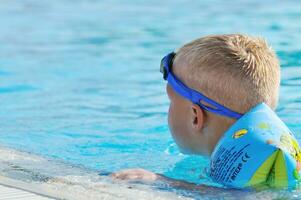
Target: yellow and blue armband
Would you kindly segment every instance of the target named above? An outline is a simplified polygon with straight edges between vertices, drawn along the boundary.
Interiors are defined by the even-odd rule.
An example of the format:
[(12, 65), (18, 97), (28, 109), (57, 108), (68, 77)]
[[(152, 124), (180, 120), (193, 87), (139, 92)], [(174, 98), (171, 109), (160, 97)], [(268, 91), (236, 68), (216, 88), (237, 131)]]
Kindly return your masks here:
[(254, 187), (260, 185), (267, 185), (271, 187), (295, 187), (301, 179), (301, 152), (297, 141), (294, 136), (288, 128), (272, 110), (262, 102), (245, 114), (227, 130), (215, 148), (211, 156), (210, 168), (208, 171), (210, 177), (215, 181), (229, 187), (237, 188)]

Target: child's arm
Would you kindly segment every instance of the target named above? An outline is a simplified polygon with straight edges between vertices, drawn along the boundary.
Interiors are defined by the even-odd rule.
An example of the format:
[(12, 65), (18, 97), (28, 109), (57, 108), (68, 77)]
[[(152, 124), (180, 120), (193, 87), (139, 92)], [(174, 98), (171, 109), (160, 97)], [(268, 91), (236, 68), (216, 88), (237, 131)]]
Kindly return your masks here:
[(161, 181), (167, 184), (171, 187), (187, 190), (197, 190), (201, 192), (203, 191), (207, 193), (211, 193), (209, 192), (212, 191), (216, 192), (221, 190), (225, 190), (223, 188), (219, 188), (203, 185), (197, 185), (193, 183), (190, 183), (185, 181), (173, 179), (160, 174), (158, 174), (142, 169), (128, 169), (113, 173), (111, 175), (114, 179), (127, 180), (136, 180), (143, 181), (148, 183), (152, 183), (156, 181)]
[(127, 169), (111, 174), (111, 178), (112, 177), (116, 179), (126, 180), (143, 181), (147, 183), (156, 183), (155, 181), (166, 183), (167, 187), (171, 187), (188, 191), (192, 191), (210, 198), (211, 197), (215, 199), (218, 196), (228, 196), (232, 199), (247, 199), (251, 200), (256, 199), (262, 199), (269, 200), (274, 199), (272, 193), (268, 192), (263, 194), (255, 191), (249, 190), (243, 190), (227, 188), (221, 188), (212, 186), (202, 185), (198, 185), (184, 181), (180, 180), (176, 180), (171, 178), (142, 169)]

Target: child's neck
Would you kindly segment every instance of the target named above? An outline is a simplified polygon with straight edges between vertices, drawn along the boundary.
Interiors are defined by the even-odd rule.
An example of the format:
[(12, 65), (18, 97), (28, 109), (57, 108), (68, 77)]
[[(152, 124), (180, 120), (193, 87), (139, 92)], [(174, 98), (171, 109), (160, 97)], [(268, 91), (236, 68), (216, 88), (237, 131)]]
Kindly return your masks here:
[(210, 129), (209, 134), (211, 134), (210, 140), (209, 153), (209, 157), (213, 151), (215, 147), (218, 143), (221, 138), (222, 138), (224, 134), (232, 125), (232, 124), (236, 122), (234, 121), (226, 123), (224, 122), (226, 121), (220, 122), (222, 121), (217, 121), (217, 123), (216, 123), (209, 128)]

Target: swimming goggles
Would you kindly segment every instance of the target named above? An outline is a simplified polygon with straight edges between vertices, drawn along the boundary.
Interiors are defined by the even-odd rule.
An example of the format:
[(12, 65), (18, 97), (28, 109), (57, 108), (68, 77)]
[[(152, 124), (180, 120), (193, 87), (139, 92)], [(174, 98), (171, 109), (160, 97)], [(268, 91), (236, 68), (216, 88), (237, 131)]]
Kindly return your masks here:
[[(164, 80), (167, 80), (171, 87), (181, 96), (200, 106), (203, 109), (210, 112), (232, 118), (238, 119), (243, 115), (227, 108), (211, 99), (207, 97), (201, 93), (188, 87), (183, 83), (172, 73), (171, 69), (173, 64), (173, 60), (176, 54), (173, 52), (167, 55), (161, 60), (160, 71), (163, 75)], [(200, 102), (206, 102), (207, 106)]]

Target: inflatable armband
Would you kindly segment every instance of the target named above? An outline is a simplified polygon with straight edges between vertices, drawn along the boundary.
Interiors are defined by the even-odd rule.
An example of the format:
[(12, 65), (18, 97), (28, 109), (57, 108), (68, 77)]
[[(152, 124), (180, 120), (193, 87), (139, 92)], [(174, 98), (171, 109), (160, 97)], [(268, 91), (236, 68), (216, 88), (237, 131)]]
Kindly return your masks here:
[(301, 178), (300, 169), (301, 171), (301, 152), (297, 141), (294, 136), (287, 127), (271, 109), (266, 104), (261, 103), (242, 116), (239, 120), (228, 129), (215, 148), (211, 156), (209, 175), (213, 180), (226, 186), (237, 188), (253, 187), (259, 185), (267, 185), (271, 187), (292, 187), (296, 186)]

